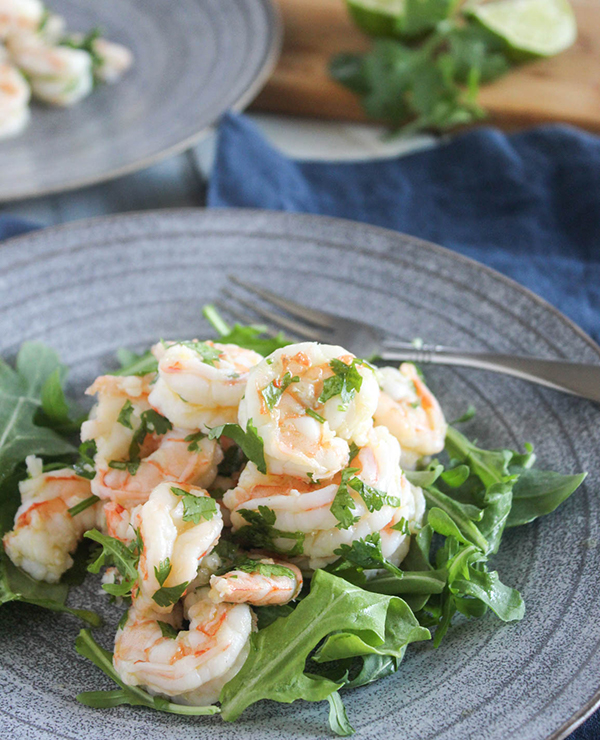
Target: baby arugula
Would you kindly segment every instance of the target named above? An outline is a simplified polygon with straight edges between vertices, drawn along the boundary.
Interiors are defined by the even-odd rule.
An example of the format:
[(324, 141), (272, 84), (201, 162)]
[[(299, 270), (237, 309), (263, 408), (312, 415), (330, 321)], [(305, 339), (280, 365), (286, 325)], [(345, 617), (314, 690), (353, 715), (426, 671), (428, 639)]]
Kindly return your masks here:
[[(12, 528), (15, 514), (20, 504), (19, 482), (27, 476), (23, 460), (29, 455), (41, 456), (47, 461), (60, 460), (62, 465), (73, 461), (77, 456), (77, 449), (68, 439), (83, 419), (72, 420), (73, 409), (66, 400), (63, 387), (67, 372), (54, 351), (40, 343), (23, 343), (17, 357), (14, 369), (0, 359), (0, 538)], [(86, 556), (83, 548), (75, 554), (75, 566), (66, 573), (58, 584), (49, 584), (35, 580), (10, 561), (0, 545), (0, 605), (13, 601), (20, 601), (53, 610), (70, 613), (96, 626), (100, 623), (99, 617), (91, 611), (71, 609), (65, 603), (70, 585), (82, 580), (80, 567)]]

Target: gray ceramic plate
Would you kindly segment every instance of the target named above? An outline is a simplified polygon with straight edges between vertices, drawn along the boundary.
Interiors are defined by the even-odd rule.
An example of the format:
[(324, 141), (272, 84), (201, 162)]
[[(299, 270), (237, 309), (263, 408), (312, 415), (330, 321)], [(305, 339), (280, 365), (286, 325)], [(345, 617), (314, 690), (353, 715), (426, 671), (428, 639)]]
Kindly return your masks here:
[(34, 103), (31, 124), (21, 136), (0, 143), (0, 201), (36, 196), (70, 189), (112, 178), (147, 166), (160, 158), (183, 150), (197, 141), (205, 129), (230, 108), (240, 108), (247, 104), (265, 82), (277, 58), (281, 37), (279, 18), (270, 0), (51, 0), (50, 7), (67, 19), (69, 29), (86, 31), (99, 26), (107, 38), (126, 44), (135, 54), (135, 64), (118, 84), (102, 86), (80, 104), (68, 109), (47, 108)]
[[(143, 348), (160, 337), (202, 336), (209, 329), (199, 313), (203, 304), (216, 298), (231, 272), (302, 301), (371, 322), (399, 334), (471, 348), (534, 353), (540, 356), (599, 362), (600, 349), (563, 316), (529, 292), (484, 267), (438, 247), (388, 231), (341, 220), (263, 212), (190, 210), (152, 213), (75, 223), (16, 239), (0, 248), (0, 354), (11, 355), (23, 340), (43, 340), (57, 349), (72, 368), (73, 390), (79, 390), (112, 362), (117, 347)], [(508, 532), (495, 562), (504, 581), (522, 590), (528, 611), (522, 623), (505, 626), (489, 615), (478, 621), (458, 620), (441, 647), (411, 646), (399, 674), (347, 695), (346, 704), (359, 738), (418, 740), (535, 740), (563, 738), (596, 705), (600, 683), (600, 620), (596, 617), (600, 584), (600, 505), (596, 490), (599, 473), (600, 410), (590, 403), (511, 379), (477, 371), (436, 368), (428, 376), (451, 419), (475, 403), (479, 413), (467, 431), (485, 443), (513, 446), (527, 440), (538, 446), (541, 465), (567, 472), (590, 470), (588, 481), (558, 512), (534, 524)], [(327, 736), (326, 705), (264, 703), (248, 710), (234, 726), (217, 718), (190, 719), (135, 709), (91, 710), (74, 702), (77, 692), (110, 685), (103, 674), (74, 653), (73, 642), (80, 625), (74, 620), (15, 604), (2, 608), (0, 626), (0, 736), (8, 738), (73, 738), (89, 740), (180, 740), (197, 737), (276, 740)], [(93, 584), (76, 601), (93, 604), (114, 623), (117, 618)], [(108, 647), (113, 636), (108, 628), (100, 633)]]

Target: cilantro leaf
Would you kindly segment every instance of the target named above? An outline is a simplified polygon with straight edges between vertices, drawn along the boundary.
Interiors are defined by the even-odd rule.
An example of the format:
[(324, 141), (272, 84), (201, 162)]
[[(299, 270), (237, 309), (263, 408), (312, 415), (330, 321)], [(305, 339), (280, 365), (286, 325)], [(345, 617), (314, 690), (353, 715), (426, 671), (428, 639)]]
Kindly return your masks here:
[(94, 478), (96, 473), (95, 466), (95, 462), (94, 458), (97, 452), (96, 442), (93, 440), (88, 440), (83, 442), (78, 448), (79, 458), (73, 466), (74, 471), (80, 476), (90, 480)]
[(217, 506), (215, 500), (206, 496), (197, 496), (182, 489), (175, 487), (171, 487), (171, 492), (181, 497), (184, 510), (183, 521), (191, 521), (195, 524), (199, 524), (202, 519), (209, 521), (217, 514)]
[(323, 384), (323, 388), (319, 398), (319, 403), (325, 403), (331, 398), (339, 395), (343, 405), (347, 405), (354, 397), (356, 393), (360, 391), (363, 379), (357, 368), (358, 361), (355, 358), (349, 365), (334, 357), (329, 364), (334, 373), (334, 375), (326, 379)]
[(289, 568), (279, 564), (266, 563), (250, 558), (246, 558), (241, 561), (235, 563), (231, 570), (240, 571), (247, 573), (257, 573), (266, 577), (286, 577), (295, 579), (296, 577), (293, 571)]
[(163, 586), (154, 593), (152, 597), (157, 604), (162, 607), (167, 607), (178, 602), (181, 598), (189, 585), (189, 582), (185, 582), (172, 587), (167, 587)]
[(208, 435), (209, 439), (217, 439), (222, 436), (226, 436), (231, 439), (240, 447), (247, 458), (255, 464), (260, 473), (266, 474), (267, 468), (264, 456), (264, 444), (250, 418), (245, 431), (240, 425), (231, 423), (212, 428)]
[(350, 479), (349, 484), (353, 489), (359, 493), (367, 508), (370, 512), (379, 511), (385, 505), (393, 506), (397, 508), (401, 506), (402, 502), (400, 498), (391, 496), (367, 484), (357, 477)]
[(170, 573), (172, 569), (169, 556), (163, 561), (159, 562), (159, 566), (154, 566), (154, 570), (155, 576), (160, 586), (163, 586)]
[(119, 470), (126, 471), (132, 476), (136, 475), (137, 472), (141, 463), (141, 459), (135, 459), (130, 461), (109, 461), (108, 465), (110, 468)]
[(143, 412), (140, 417), (140, 425), (134, 434), (129, 447), (129, 455), (130, 461), (134, 461), (138, 459), (141, 448), (148, 434), (164, 435), (173, 428), (171, 423), (168, 419), (152, 409)]
[(134, 410), (131, 400), (127, 399), (124, 405), (121, 409), (117, 418), (117, 422), (129, 429), (133, 429), (131, 421), (131, 417)]
[(222, 355), (222, 351), (212, 346), (205, 342), (195, 341), (182, 341), (176, 343), (191, 349), (199, 354), (203, 363), (213, 366), (219, 360)]
[(340, 484), (330, 508), (331, 512), (336, 518), (339, 523), (335, 526), (339, 529), (349, 529), (352, 525), (358, 521), (360, 517), (354, 516), (353, 512), (355, 509), (355, 503), (351, 495), (348, 490), (348, 483), (354, 474), (360, 471), (358, 468), (347, 468), (342, 471)]
[(162, 634), (162, 636), (171, 639), (176, 639), (179, 633), (177, 629), (170, 624), (164, 621), (158, 620), (158, 624)]
[(299, 376), (293, 376), (288, 370), (280, 380), (278, 379), (272, 381), (260, 392), (269, 410), (274, 408), (285, 391), (291, 384), (299, 382)]
[[(238, 512), (249, 524), (235, 531), (233, 535), (236, 541), (245, 547), (261, 549), (293, 556), (302, 554), (305, 534), (301, 532), (288, 532), (277, 529), (273, 526), (276, 521), (276, 515), (274, 511), (265, 506), (259, 506), (258, 510), (239, 508)], [(286, 548), (277, 543), (276, 540), (288, 540), (293, 543), (292, 548)]]
[(190, 443), (187, 449), (191, 452), (195, 452), (199, 451), (199, 444), (207, 435), (199, 430), (198, 432), (187, 435), (183, 440)]
[(85, 629), (80, 631), (75, 644), (78, 653), (89, 660), (120, 686), (120, 690), (83, 692), (77, 695), (77, 701), (87, 706), (97, 708), (107, 708), (122, 705), (143, 706), (160, 711), (184, 715), (210, 715), (219, 713), (220, 709), (216, 706), (205, 706), (199, 707), (175, 704), (159, 697), (154, 697), (137, 687), (128, 685), (123, 682), (113, 667), (113, 655), (96, 643), (89, 630)]

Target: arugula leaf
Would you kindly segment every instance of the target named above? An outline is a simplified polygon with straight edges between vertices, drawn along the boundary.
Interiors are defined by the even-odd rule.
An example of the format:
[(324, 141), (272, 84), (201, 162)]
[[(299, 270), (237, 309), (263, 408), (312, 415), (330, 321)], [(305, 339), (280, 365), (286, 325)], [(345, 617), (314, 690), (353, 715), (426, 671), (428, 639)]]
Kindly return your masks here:
[(299, 376), (293, 376), (288, 370), (280, 380), (273, 380), (260, 392), (269, 410), (271, 410), (276, 406), (286, 389), (293, 383), (299, 382)]
[(456, 595), (474, 597), (493, 610), (500, 619), (505, 622), (519, 620), (523, 618), (525, 611), (523, 599), (517, 590), (506, 586), (500, 581), (498, 573), (478, 570), (470, 565), (467, 579), (456, 578), (450, 585), (450, 590)]
[[(263, 549), (291, 556), (303, 554), (303, 546), (305, 534), (301, 532), (288, 532), (272, 527), (276, 520), (276, 513), (265, 506), (260, 506), (257, 510), (239, 508), (238, 512), (249, 524), (242, 527), (233, 533), (234, 538), (243, 546), (252, 548)], [(287, 549), (280, 546), (276, 540), (288, 540), (295, 543), (292, 547)]]
[(97, 644), (88, 628), (80, 631), (75, 644), (77, 653), (89, 660), (120, 686), (120, 690), (83, 692), (77, 695), (77, 701), (87, 706), (98, 708), (108, 708), (126, 704), (133, 706), (145, 706), (155, 710), (184, 715), (211, 715), (219, 713), (220, 709), (216, 706), (197, 707), (175, 704), (159, 697), (154, 697), (139, 688), (123, 683), (113, 666), (112, 654)]
[(291, 604), (287, 604), (283, 605), (272, 605), (261, 607), (252, 607), (257, 616), (258, 629), (261, 630), (268, 626), (278, 619), (287, 616), (293, 612), (294, 608)]
[[(220, 697), (223, 720), (233, 721), (250, 705), (262, 699), (268, 699), (288, 703), (298, 699), (321, 701), (340, 688), (343, 682), (305, 673), (305, 664), (309, 655), (325, 637), (341, 631), (350, 638), (356, 636), (358, 640), (355, 646), (346, 641), (340, 648), (346, 656), (354, 647), (361, 655), (376, 652), (393, 635), (400, 636), (404, 643), (427, 638), (430, 632), (420, 627), (407, 606), (399, 598), (368, 593), (322, 570), (317, 570), (312, 580), (310, 594), (301, 601), (292, 613), (251, 636), (251, 648), (250, 653), (240, 672), (224, 686)], [(397, 641), (390, 649), (394, 655), (399, 650), (400, 645)]]
[(68, 512), (72, 518), (73, 517), (82, 512), (88, 508), (92, 506), (100, 500), (99, 496), (93, 495), (83, 500), (74, 506), (68, 509)]
[(177, 487), (171, 487), (171, 492), (176, 495), (181, 497), (184, 510), (183, 521), (191, 521), (195, 524), (199, 524), (202, 519), (209, 521), (217, 514), (217, 506), (215, 500), (209, 497), (203, 496), (197, 496), (182, 489)]
[(341, 481), (333, 501), (330, 508), (331, 513), (338, 519), (337, 529), (349, 529), (360, 517), (354, 516), (355, 504), (354, 500), (348, 490), (348, 483), (355, 473), (359, 472), (359, 468), (347, 468), (341, 472)]
[(203, 313), (206, 318), (220, 335), (219, 342), (225, 344), (234, 344), (246, 349), (252, 350), (266, 357), (277, 349), (292, 344), (282, 332), (272, 337), (265, 337), (267, 327), (260, 325), (252, 325), (246, 326), (235, 323), (232, 329), (226, 323), (213, 305), (209, 304), (203, 308)]
[(120, 369), (112, 373), (112, 375), (121, 376), (141, 376), (149, 374), (155, 374), (158, 370), (158, 362), (150, 351), (141, 354), (137, 354), (127, 349), (119, 349), (116, 354), (121, 365)]
[(435, 465), (433, 468), (420, 471), (403, 471), (405, 476), (412, 485), (423, 488), (427, 488), (433, 485), (445, 469), (442, 465)]
[(39, 343), (24, 343), (17, 356), (15, 370), (11, 369), (4, 361), (0, 360), (0, 483), (8, 478), (19, 464), (29, 455), (35, 454), (41, 457), (71, 455), (77, 450), (71, 444), (49, 428), (37, 425), (35, 420), (42, 407), (42, 390), (49, 377), (61, 367), (58, 357), (54, 351)]
[(41, 390), (41, 412), (36, 413), (35, 423), (52, 429), (61, 435), (68, 436), (79, 432), (81, 424), (87, 418), (87, 414), (78, 409), (74, 409), (77, 418), (71, 418), (72, 409), (65, 396), (64, 389), (64, 383), (68, 372), (65, 366), (61, 365), (52, 372), (44, 383)]
[(240, 425), (231, 423), (218, 426), (211, 429), (208, 435), (209, 439), (217, 439), (222, 436), (226, 436), (234, 441), (242, 450), (245, 456), (256, 465), (259, 472), (266, 474), (267, 468), (264, 456), (264, 444), (251, 419), (248, 421), (246, 431)]
[(483, 514), (482, 510), (467, 504), (461, 504), (443, 493), (438, 489), (432, 486), (423, 491), (427, 502), (430, 507), (439, 509), (455, 524), (457, 529), (465, 540), (476, 545), (483, 552), (487, 552), (488, 548), (488, 542), (474, 522), (481, 520)]
[(332, 731), (339, 736), (349, 736), (354, 735), (355, 731), (348, 719), (346, 711), (342, 700), (338, 692), (334, 691), (333, 693), (326, 697), (329, 703), (329, 724)]
[(513, 496), (512, 507), (508, 515), (506, 526), (510, 527), (519, 526), (530, 522), (541, 516), (551, 513), (579, 487), (587, 477), (587, 473), (571, 475), (562, 475), (554, 472), (540, 470), (533, 468), (529, 469), (511, 466), (511, 472), (519, 476), (513, 488)]

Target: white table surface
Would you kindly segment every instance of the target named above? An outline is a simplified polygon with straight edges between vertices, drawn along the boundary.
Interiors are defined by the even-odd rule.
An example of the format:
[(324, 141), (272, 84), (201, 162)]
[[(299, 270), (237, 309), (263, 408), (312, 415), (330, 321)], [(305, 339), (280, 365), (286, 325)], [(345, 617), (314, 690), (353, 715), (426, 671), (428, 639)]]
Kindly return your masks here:
[[(147, 209), (204, 206), (207, 180), (213, 162), (216, 139), (215, 131), (210, 131), (196, 147), (182, 154), (167, 159), (147, 169), (112, 181), (62, 194), (0, 205), (0, 212), (30, 219), (44, 225), (62, 223), (83, 218)], [(249, 115), (271, 142), (289, 156), (300, 159), (356, 160), (396, 156), (433, 146), (436, 140), (430, 136), (418, 136), (407, 139), (386, 139), (382, 128), (376, 126), (330, 122), (262, 114)]]

